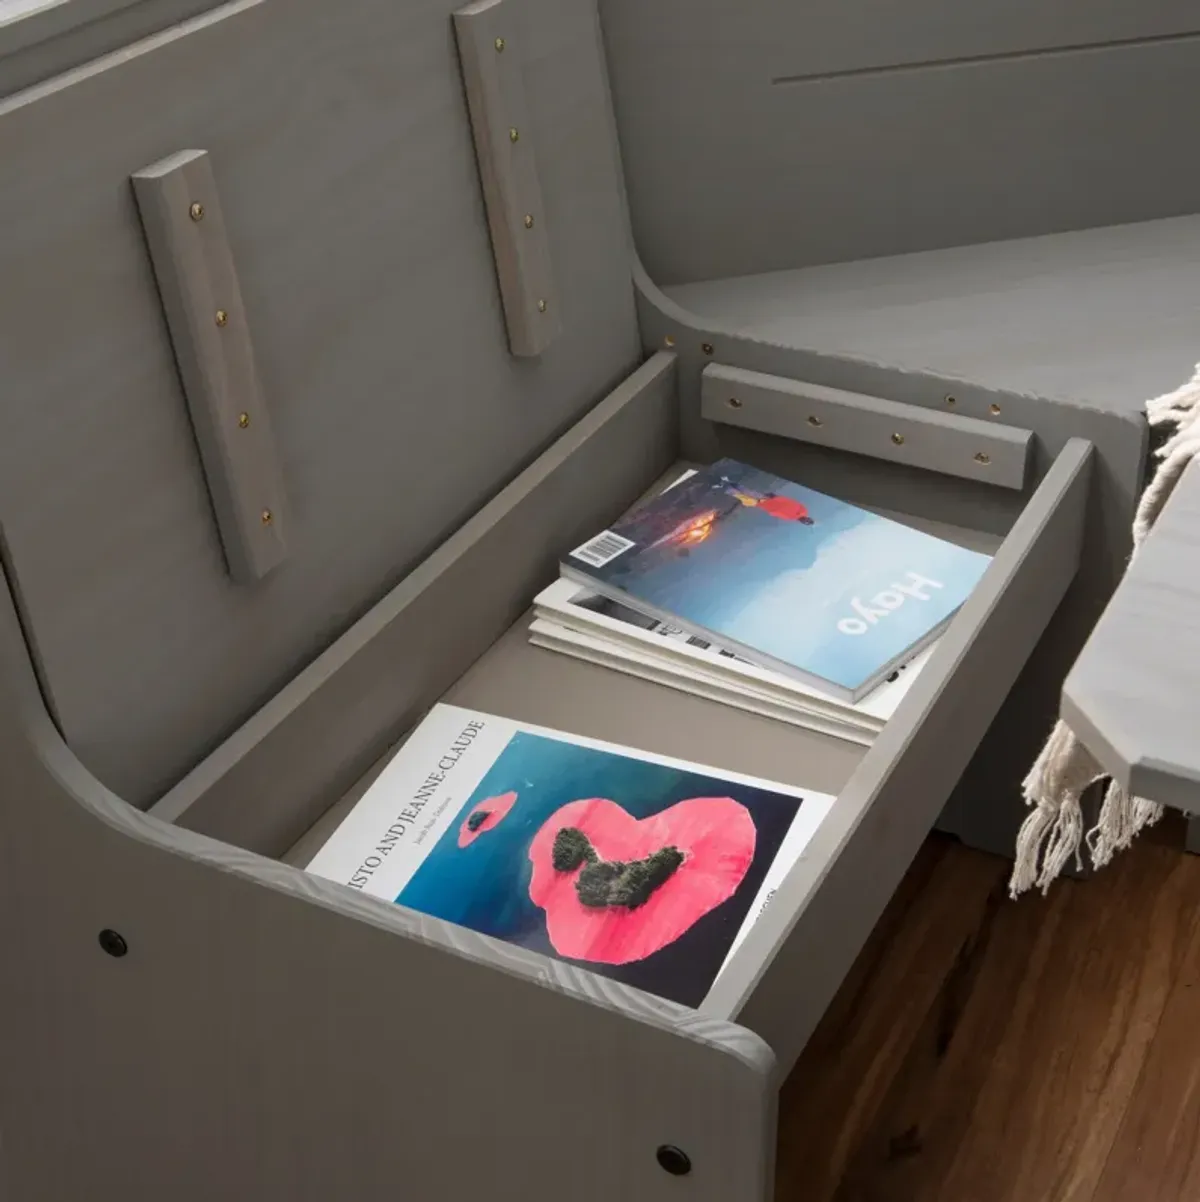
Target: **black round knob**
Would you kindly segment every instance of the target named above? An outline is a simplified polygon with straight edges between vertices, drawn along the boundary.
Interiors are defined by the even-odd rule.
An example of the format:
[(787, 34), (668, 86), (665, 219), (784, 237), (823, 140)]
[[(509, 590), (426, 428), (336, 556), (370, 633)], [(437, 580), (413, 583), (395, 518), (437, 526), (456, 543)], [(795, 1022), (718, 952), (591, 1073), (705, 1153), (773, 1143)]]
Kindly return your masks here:
[(691, 1170), (691, 1162), (687, 1154), (677, 1147), (672, 1145), (662, 1145), (657, 1150), (656, 1157), (660, 1167), (670, 1174), (678, 1176), (687, 1175)]
[(103, 929), (99, 935), (99, 942), (103, 951), (113, 957), (121, 957), (127, 954), (128, 948), (126, 941), (119, 933), (111, 929)]

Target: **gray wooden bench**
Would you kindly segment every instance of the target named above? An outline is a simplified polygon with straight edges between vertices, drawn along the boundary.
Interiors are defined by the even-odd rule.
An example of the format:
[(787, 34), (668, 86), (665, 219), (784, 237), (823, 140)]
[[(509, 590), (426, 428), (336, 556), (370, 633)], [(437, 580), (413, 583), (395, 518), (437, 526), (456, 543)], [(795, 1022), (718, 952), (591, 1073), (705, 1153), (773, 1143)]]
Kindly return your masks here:
[[(767, 1202), (772, 1192), (777, 1091), (921, 843), (935, 825), (1003, 853), (1022, 813), (1017, 784), (1057, 712), (1062, 681), (1120, 577), (1147, 456), (1141, 394), (1172, 386), (1191, 347), (1164, 290), (1189, 297), (1187, 211), (1200, 210), (1198, 169), (1160, 129), (1189, 129), (1196, 50), (1186, 6), (1062, 6), (1051, 16), (990, 2), (954, 23), (936, 0), (895, 26), (895, 5), (712, 6), (702, 34), (682, 1), (498, 0), (454, 12), (458, 0), (241, 0), (222, 6), (77, 1), (0, 24), (0, 567), (0, 930), (10, 961), (0, 1035), (0, 1163), (14, 1201), (124, 1199), (502, 1197)], [(837, 805), (702, 1007), (696, 1011), (307, 876), (302, 865), (387, 755), (439, 699), (838, 793)], [(530, 601), (567, 549), (615, 518), (678, 464), (732, 454), (994, 553), (990, 569), (875, 745), (866, 750), (531, 647), (523, 630)], [(945, 95), (1008, 113), (1003, 151), (927, 183), (906, 157), (948, 113)], [(1108, 129), (1096, 124), (1094, 97), (1137, 70), (1140, 109)], [(1057, 93), (1039, 68), (1062, 61), (1074, 88), (1056, 125), (1009, 102)], [(969, 244), (1137, 220), (1150, 224), (998, 249)], [(1094, 321), (1106, 360), (1074, 358)], [(1039, 178), (1053, 148), (1079, 162)], [(1069, 48), (1109, 41), (1085, 66)]]

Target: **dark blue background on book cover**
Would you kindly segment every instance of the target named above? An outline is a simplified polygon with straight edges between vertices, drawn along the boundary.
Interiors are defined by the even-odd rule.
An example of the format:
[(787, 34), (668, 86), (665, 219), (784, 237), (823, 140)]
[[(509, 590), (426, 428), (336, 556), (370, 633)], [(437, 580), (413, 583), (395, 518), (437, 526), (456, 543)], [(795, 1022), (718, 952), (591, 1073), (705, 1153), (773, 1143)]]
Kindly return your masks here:
[[(727, 458), (705, 469), (644, 504), (612, 530), (638, 544), (598, 569), (572, 557), (570, 564), (635, 599), (712, 633), (716, 642), (737, 642), (846, 688), (858, 687), (950, 615), (972, 591), (990, 558)], [(866, 602), (910, 571), (942, 583), (928, 602), (909, 598), (862, 634), (846, 634), (837, 629), (840, 618), (854, 618), (853, 598)], [(813, 525), (784, 520), (743, 504), (720, 481), (721, 475), (749, 490), (792, 498), (805, 505)], [(654, 544), (693, 518), (714, 511), (718, 516), (703, 541)]]
[[(699, 919), (681, 938), (643, 960), (623, 966), (579, 962), (593, 971), (693, 1007), (701, 1004), (762, 884), (763, 878), (798, 810), (801, 799), (765, 789), (651, 763), (526, 732), (515, 734), (396, 900), (412, 908), (560, 959), (548, 940), (544, 912), (530, 900), (528, 892), (532, 866), (528, 858), (529, 845), (543, 823), (565, 803), (599, 796), (616, 802), (635, 818), (644, 818), (691, 797), (730, 797), (746, 807), (757, 827), (754, 861), (734, 896)], [(479, 801), (514, 790), (518, 800), (504, 819), (464, 848), (456, 846), (460, 824)]]

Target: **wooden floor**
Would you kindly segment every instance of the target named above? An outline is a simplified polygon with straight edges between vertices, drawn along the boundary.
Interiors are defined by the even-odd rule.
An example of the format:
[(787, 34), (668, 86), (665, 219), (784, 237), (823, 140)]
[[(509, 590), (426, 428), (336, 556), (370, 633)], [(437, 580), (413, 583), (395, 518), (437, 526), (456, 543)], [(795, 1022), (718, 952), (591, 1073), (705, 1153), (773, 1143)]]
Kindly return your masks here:
[(1180, 825), (1166, 822), (1088, 882), (1062, 881), (1047, 897), (1006, 898), (1007, 863), (938, 837), (926, 845), (782, 1093), (777, 1202), (1192, 1202), (1200, 1198), (1200, 858), (1182, 853)]

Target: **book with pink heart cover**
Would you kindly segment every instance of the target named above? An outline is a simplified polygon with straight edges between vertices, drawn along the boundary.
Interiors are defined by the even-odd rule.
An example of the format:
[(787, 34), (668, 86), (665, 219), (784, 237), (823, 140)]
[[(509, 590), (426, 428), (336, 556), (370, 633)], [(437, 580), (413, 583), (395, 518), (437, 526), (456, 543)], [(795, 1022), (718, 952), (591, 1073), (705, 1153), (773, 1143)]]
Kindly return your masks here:
[(356, 890), (573, 964), (688, 1006), (698, 1006), (834, 802), (831, 796), (729, 773), (441, 703), (416, 729), (309, 863), (308, 871)]

